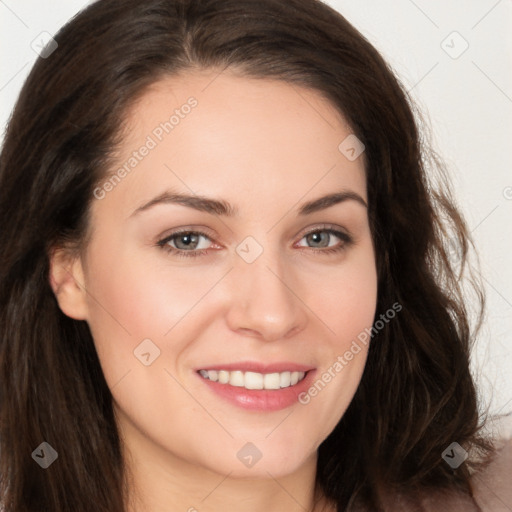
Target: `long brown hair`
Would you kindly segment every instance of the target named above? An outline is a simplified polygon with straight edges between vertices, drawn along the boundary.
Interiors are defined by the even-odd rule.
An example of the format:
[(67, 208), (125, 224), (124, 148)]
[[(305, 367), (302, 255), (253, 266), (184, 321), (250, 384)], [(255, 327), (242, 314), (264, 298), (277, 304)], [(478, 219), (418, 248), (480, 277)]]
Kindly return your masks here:
[[(48, 280), (50, 250), (58, 245), (83, 242), (94, 189), (108, 170), (114, 150), (121, 141), (121, 127), (128, 108), (154, 81), (192, 68), (236, 68), (249, 78), (270, 77), (319, 91), (345, 116), (357, 137), (364, 143), (370, 220), (378, 272), (377, 318), (397, 301), (403, 308), (399, 315), (373, 337), (362, 381), (345, 415), (319, 449), (317, 484), (340, 510), (382, 510), (387, 490), (412, 494), (431, 489), (449, 489), (471, 494), (470, 473), (493, 450), (490, 442), (480, 435), (482, 420), (468, 360), (474, 336), (460, 282), (469, 242), (467, 229), (446, 189), (436, 188), (426, 171), (430, 153), (420, 137), (411, 101), (393, 73), (372, 45), (338, 13), (317, 0), (99, 0), (81, 12), (54, 36), (59, 46), (52, 54), (37, 60), (22, 90), (9, 123), (0, 160), (0, 452), (0, 490), (6, 512), (37, 511), (122, 512), (126, 495), (125, 473), (110, 391), (104, 379), (87, 323), (70, 319), (60, 311)], [(455, 471), (442, 459), (441, 453), (455, 440), (473, 455)], [(44, 440), (58, 451), (58, 461), (43, 471), (30, 456)], [(461, 252), (455, 263), (446, 244), (448, 231)]]

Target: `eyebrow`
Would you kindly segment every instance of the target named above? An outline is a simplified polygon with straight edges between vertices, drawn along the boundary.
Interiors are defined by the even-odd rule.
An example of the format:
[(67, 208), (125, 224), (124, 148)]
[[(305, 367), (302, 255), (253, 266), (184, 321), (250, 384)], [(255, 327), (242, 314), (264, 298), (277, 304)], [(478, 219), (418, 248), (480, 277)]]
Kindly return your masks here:
[[(216, 215), (231, 217), (238, 215), (239, 210), (228, 202), (224, 200), (210, 198), (203, 196), (169, 192), (165, 192), (139, 207), (130, 215), (133, 216), (161, 204), (177, 204)], [(323, 210), (340, 203), (348, 201), (354, 201), (367, 208), (367, 203), (360, 195), (352, 191), (342, 191), (326, 195), (303, 204), (298, 211), (298, 215), (303, 216), (308, 215)]]

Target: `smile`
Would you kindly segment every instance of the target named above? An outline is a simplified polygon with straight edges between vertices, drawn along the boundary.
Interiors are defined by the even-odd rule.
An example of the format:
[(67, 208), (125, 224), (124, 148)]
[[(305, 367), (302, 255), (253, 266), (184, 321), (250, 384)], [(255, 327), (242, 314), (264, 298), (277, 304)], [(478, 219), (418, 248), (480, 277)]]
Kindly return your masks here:
[(233, 371), (223, 370), (209, 370), (201, 369), (198, 373), (205, 379), (222, 384), (228, 384), (232, 386), (244, 388), (250, 390), (277, 390), (294, 386), (305, 378), (307, 372), (301, 371), (290, 371), (267, 373), (261, 373), (237, 370)]

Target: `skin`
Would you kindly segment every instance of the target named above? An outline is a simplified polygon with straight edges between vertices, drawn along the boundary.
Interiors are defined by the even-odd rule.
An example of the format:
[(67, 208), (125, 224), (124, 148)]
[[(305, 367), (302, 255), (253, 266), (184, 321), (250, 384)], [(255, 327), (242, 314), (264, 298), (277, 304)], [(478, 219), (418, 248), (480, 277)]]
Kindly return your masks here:
[[(366, 207), (353, 199), (302, 217), (296, 213), (303, 203), (337, 191), (353, 191), (367, 202), (364, 155), (351, 162), (337, 148), (352, 131), (339, 112), (316, 92), (275, 80), (245, 78), (231, 70), (198, 70), (164, 79), (153, 85), (132, 108), (126, 119), (129, 129), (117, 155), (120, 166), (144, 143), (155, 128), (193, 95), (199, 103), (103, 199), (92, 199), (89, 244), (77, 255), (63, 249), (56, 250), (51, 259), (51, 283), (64, 314), (88, 321), (106, 380), (114, 398), (114, 407), (128, 463), (131, 493), (128, 506), (131, 511), (279, 511), (320, 510), (319, 494), (315, 494), (316, 450), (344, 414), (360, 382), (368, 351), (364, 348), (306, 405), (298, 403), (277, 412), (245, 411), (213, 393), (194, 371), (220, 363), (243, 361), (289, 361), (315, 366), (318, 376), (331, 367), (364, 329), (372, 325), (376, 307), (377, 283), (374, 252)], [(136, 209), (168, 190), (226, 200), (238, 209), (238, 215), (228, 218), (176, 204), (158, 204), (134, 214)], [(202, 256), (185, 258), (172, 255), (157, 243), (179, 227), (208, 232), (191, 250), (207, 250)], [(134, 349), (148, 337), (160, 349), (160, 355), (147, 367), (134, 356)], [(255, 239), (264, 252), (249, 264), (235, 250), (248, 235)], [(252, 468), (245, 467), (236, 454), (247, 442), (253, 443), (263, 456)], [(325, 223), (352, 236), (352, 245), (325, 231)], [(323, 233), (321, 241), (304, 235), (315, 227)], [(168, 243), (187, 251), (182, 237)], [(341, 246), (341, 251), (327, 255), (325, 247)]]

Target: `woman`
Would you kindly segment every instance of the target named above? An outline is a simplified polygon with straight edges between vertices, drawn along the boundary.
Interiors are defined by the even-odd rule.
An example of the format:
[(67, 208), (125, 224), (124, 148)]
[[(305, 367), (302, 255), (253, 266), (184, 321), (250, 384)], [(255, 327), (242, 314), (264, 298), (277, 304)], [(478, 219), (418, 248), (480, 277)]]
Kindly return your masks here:
[(378, 52), (339, 14), (316, 0), (277, 1), (99, 0), (77, 16), (54, 37), (59, 45), (39, 59), (23, 88), (8, 129), (0, 161), (1, 375), (1, 470), (5, 511), (308, 510), (427, 510), (431, 495), (478, 511), (469, 477), (493, 454), (492, 442), (484, 437), (468, 358), (473, 338), (455, 267), (444, 244), (446, 229), (455, 233), (464, 263), (469, 241), (465, 225), (446, 191), (435, 190), (424, 173), (428, 154), (422, 147), (409, 100)]

